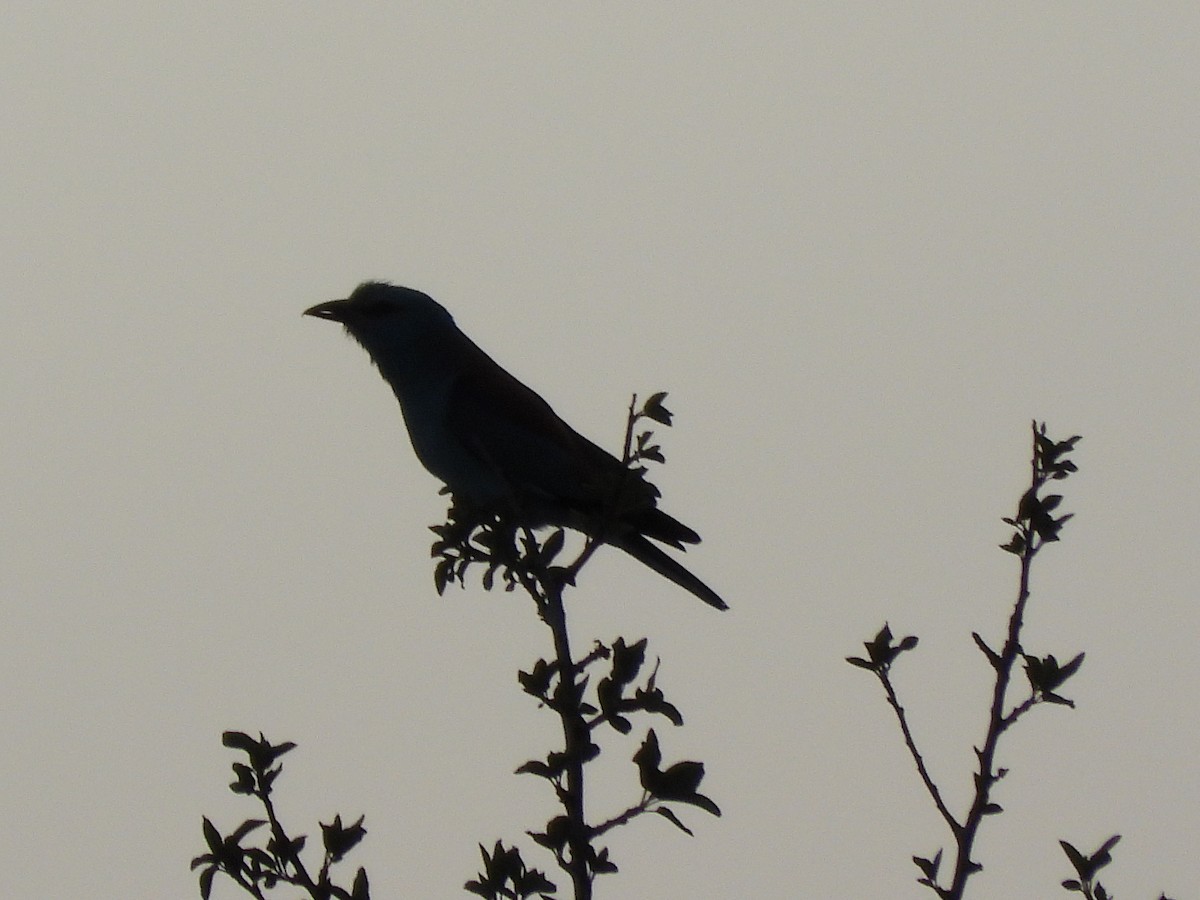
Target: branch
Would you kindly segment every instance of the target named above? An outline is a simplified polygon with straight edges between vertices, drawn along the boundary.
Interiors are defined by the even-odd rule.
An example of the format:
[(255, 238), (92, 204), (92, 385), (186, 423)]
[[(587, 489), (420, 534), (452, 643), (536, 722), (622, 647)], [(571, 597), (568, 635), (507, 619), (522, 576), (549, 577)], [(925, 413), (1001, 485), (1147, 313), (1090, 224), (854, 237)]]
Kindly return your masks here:
[(908, 724), (904, 709), (899, 703), (888, 673), (888, 669), (884, 668), (877, 673), (884, 688), (889, 703), (895, 712), (901, 728), (904, 739), (922, 780), (936, 807), (956, 838), (962, 832), (962, 825), (957, 821), (944, 802), (940, 791), (927, 770), (923, 757), (918, 749)]

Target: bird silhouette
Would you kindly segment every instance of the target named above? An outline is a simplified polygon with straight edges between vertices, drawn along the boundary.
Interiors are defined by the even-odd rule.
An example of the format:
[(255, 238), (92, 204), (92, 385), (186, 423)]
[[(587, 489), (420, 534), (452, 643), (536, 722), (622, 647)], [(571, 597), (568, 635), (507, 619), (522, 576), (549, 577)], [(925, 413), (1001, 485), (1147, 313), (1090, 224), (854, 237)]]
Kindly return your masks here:
[(347, 298), (317, 304), (304, 314), (337, 322), (364, 348), (397, 397), (413, 448), (424, 467), (447, 486), (456, 499), (475, 507), (507, 514), (518, 526), (566, 526), (620, 549), (717, 609), (728, 608), (720, 596), (653, 541), (679, 549), (701, 541), (697, 533), (657, 507), (658, 491), (638, 469), (632, 469), (567, 425), (545, 400), (494, 361), (458, 328), (449, 312), (424, 292), (383, 282), (365, 282)]

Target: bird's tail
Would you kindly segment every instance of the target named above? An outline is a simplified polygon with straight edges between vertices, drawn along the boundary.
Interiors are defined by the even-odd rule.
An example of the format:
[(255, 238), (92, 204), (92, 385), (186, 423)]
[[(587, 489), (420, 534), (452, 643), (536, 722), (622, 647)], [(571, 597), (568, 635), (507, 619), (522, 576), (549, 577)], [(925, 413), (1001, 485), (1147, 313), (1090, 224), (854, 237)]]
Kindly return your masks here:
[(619, 548), (669, 580), (675, 583), (716, 609), (723, 610), (729, 608), (721, 597), (680, 563), (639, 533), (631, 531), (621, 535), (609, 537), (607, 542)]
[(635, 514), (627, 516), (623, 520), (634, 527), (642, 535), (683, 550), (685, 544), (700, 544), (700, 536), (695, 531), (655, 506)]

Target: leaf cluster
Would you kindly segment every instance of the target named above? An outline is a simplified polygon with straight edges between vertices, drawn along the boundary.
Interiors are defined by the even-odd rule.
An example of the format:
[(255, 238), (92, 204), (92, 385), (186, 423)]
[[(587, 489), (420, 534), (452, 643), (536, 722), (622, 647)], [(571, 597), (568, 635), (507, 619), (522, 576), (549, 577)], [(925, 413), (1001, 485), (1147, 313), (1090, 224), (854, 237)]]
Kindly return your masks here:
[[(590, 897), (594, 878), (619, 870), (598, 838), (646, 813), (658, 814), (691, 835), (670, 804), (690, 804), (720, 816), (718, 805), (698, 791), (705, 772), (701, 762), (684, 761), (664, 766), (656, 733), (650, 728), (633, 757), (642, 794), (619, 813), (600, 823), (589, 822), (582, 804), (588, 766), (601, 755), (601, 734), (629, 736), (639, 715), (661, 716), (677, 727), (683, 724), (683, 716), (658, 685), (658, 662), (647, 667), (647, 640), (594, 641), (589, 653), (577, 660), (571, 653), (563, 594), (601, 541), (607, 523), (619, 520), (659, 494), (644, 478), (644, 463), (665, 461), (661, 448), (641, 422), (671, 425), (671, 414), (663, 405), (666, 393), (655, 393), (639, 408), (636, 396), (630, 402), (625, 435), (622, 474), (614, 478), (583, 550), (568, 566), (555, 562), (565, 544), (562, 530), (554, 530), (542, 541), (518, 523), (520, 500), (515, 497), (514, 510), (481, 513), (454, 499), (445, 524), (434, 527), (435, 582), (440, 590), (453, 581), (463, 584), (472, 566), (482, 566), (485, 589), (503, 583), (508, 591), (519, 586), (533, 598), (540, 617), (553, 633), (555, 655), (538, 659), (517, 677), (523, 690), (560, 719), (563, 744), (517, 767), (516, 773), (532, 775), (549, 783), (561, 810), (540, 829), (526, 832), (535, 843), (552, 853), (558, 866), (569, 875), (577, 900)], [(485, 869), (466, 885), (467, 890), (487, 898), (550, 897), (555, 889), (540, 872), (527, 866), (518, 848), (497, 842), (490, 853), (481, 846)]]
[(1074, 701), (1060, 696), (1056, 691), (1064, 682), (1078, 671), (1086, 654), (1081, 652), (1065, 665), (1060, 666), (1052, 653), (1042, 658), (1023, 653), (1026, 674), (1033, 694), (1037, 699), (1074, 708)]
[[(289, 836), (279, 820), (274, 807), (273, 786), (283, 768), (278, 760), (297, 746), (292, 741), (273, 745), (261, 733), (257, 739), (238, 731), (226, 731), (223, 736), (223, 746), (246, 753), (246, 762), (233, 762), (234, 781), (228, 786), (234, 793), (258, 798), (266, 813), (267, 819), (248, 819), (224, 836), (206, 816), (201, 827), (209, 851), (191, 860), (191, 869), (202, 869), (199, 878), (201, 898), (208, 900), (216, 873), (224, 873), (248, 893), (261, 900), (279, 884), (298, 887), (306, 891), (312, 900), (370, 900), (367, 872), (360, 866), (350, 887), (341, 887), (332, 880), (332, 868), (367, 835), (362, 817), (347, 826), (337, 814), (331, 823), (320, 823), (323, 852), (322, 862), (316, 875), (311, 875), (301, 856), (307, 842), (307, 835)], [(267, 841), (246, 845), (245, 840), (264, 825), (270, 825)]]
[[(1063, 526), (1072, 514), (1055, 515), (1063, 499), (1060, 494), (1048, 494), (1043, 490), (1050, 481), (1062, 481), (1078, 469), (1069, 456), (1080, 439), (1079, 435), (1057, 442), (1048, 436), (1046, 425), (1033, 422), (1032, 455), (1029, 485), (1019, 498), (1016, 515), (1002, 519), (1014, 532), (1002, 548), (1020, 558), (1019, 586), (1002, 647), (995, 649), (977, 632), (971, 635), (996, 675), (983, 744), (973, 748), (977, 766), (973, 774), (974, 795), (965, 813), (952, 813), (927, 765), (891, 679), (891, 668), (901, 653), (917, 648), (918, 638), (912, 635), (896, 641), (887, 623), (865, 644), (866, 656), (846, 657), (850, 664), (876, 674), (899, 724), (905, 742), (926, 790), (949, 829), (955, 845), (952, 869), (945, 882), (941, 881), (942, 849), (928, 857), (911, 857), (920, 871), (918, 881), (944, 900), (960, 900), (968, 878), (983, 868), (971, 855), (979, 828), (986, 817), (1002, 813), (1004, 808), (991, 797), (995, 785), (1008, 774), (1008, 769), (995, 764), (1000, 736), (1037, 704), (1044, 702), (1074, 707), (1074, 703), (1059, 692), (1062, 685), (1079, 670), (1085, 655), (1080, 653), (1061, 666), (1054, 655), (1038, 656), (1023, 651), (1021, 640), (1033, 558), (1045, 544), (1058, 541)], [(1030, 693), (1015, 705), (1009, 698), (1013, 669), (1018, 659), (1023, 659)]]
[(893, 635), (889, 626), (886, 622), (872, 640), (863, 643), (868, 655), (865, 659), (861, 657), (846, 657), (846, 661), (856, 666), (879, 674), (886, 673), (892, 663), (900, 653), (914, 649), (919, 643), (917, 636), (907, 636), (897, 643), (893, 642)]
[(498, 577), (506, 592), (511, 592), (530, 577), (565, 579), (565, 569), (550, 565), (566, 544), (563, 529), (556, 529), (544, 540), (539, 541), (531, 532), (516, 525), (511, 518), (473, 506), (454, 495), (444, 523), (429, 527), (437, 537), (432, 545), (430, 555), (437, 560), (434, 569), (434, 583), (440, 596), (452, 582), (465, 588), (471, 567), (478, 565), (483, 567), (481, 579), (484, 590), (492, 590)]
[(1103, 885), (1094, 879), (1098, 871), (1113, 861), (1110, 852), (1120, 839), (1120, 835), (1113, 835), (1102, 844), (1100, 848), (1090, 855), (1085, 855), (1065, 840), (1060, 840), (1059, 843), (1078, 875), (1078, 879), (1067, 879), (1062, 882), (1062, 886), (1069, 891), (1081, 893), (1090, 900), (1113, 900)]
[(673, 415), (663, 404), (668, 392), (656, 392), (650, 396), (640, 408), (637, 407), (637, 395), (633, 396), (629, 409), (624, 460), (627, 467), (633, 467), (643, 462), (665, 463), (665, 458), (660, 445), (652, 443), (654, 433), (648, 429), (634, 435), (637, 423), (643, 420), (653, 421), (668, 427), (672, 425)]
[[(529, 760), (517, 768), (516, 773), (534, 775), (550, 783), (560, 803), (566, 806), (570, 800), (569, 774), (576, 765), (581, 768), (599, 757), (601, 749), (594, 736), (605, 728), (625, 736), (633, 730), (633, 714), (661, 715), (677, 727), (683, 725), (683, 716), (658, 685), (658, 662), (646, 673), (647, 639), (629, 643), (619, 637), (610, 644), (597, 641), (588, 655), (574, 663), (570, 680), (562, 678), (562, 667), (557, 660), (539, 659), (527, 670), (517, 673), (522, 689), (573, 726), (563, 749), (552, 751), (542, 758)], [(587, 867), (592, 876), (619, 871), (607, 848), (595, 846), (595, 838), (646, 813), (659, 814), (690, 835), (689, 831), (667, 802), (690, 804), (720, 816), (718, 805), (698, 791), (705, 770), (701, 762), (684, 761), (662, 768), (662, 757), (655, 731), (651, 728), (632, 759), (637, 769), (643, 795), (615, 817), (596, 825), (581, 824), (582, 833), (577, 835), (571, 817), (558, 814), (547, 822), (543, 830), (528, 833), (537, 844), (551, 851), (562, 868), (569, 867), (568, 851), (571, 846), (586, 846)], [(508, 873), (524, 869), (518, 849), (510, 847), (500, 861), (493, 852), (490, 865)], [(486, 871), (472, 885), (496, 884)], [(481, 894), (485, 896), (508, 896), (503, 894)]]
[[(1065, 880), (1060, 884), (1068, 891), (1080, 893), (1088, 900), (1115, 900), (1114, 896), (1096, 879), (1098, 871), (1112, 862), (1111, 851), (1120, 840), (1120, 835), (1114, 835), (1109, 838), (1092, 854), (1086, 855), (1066, 841), (1060, 839), (1059, 843), (1079, 877)], [(1160, 894), (1159, 900), (1171, 900), (1165, 894)]]
[(557, 887), (541, 871), (528, 869), (516, 847), (506, 847), (498, 840), (490, 854), (482, 844), (479, 848), (483, 859), (483, 870), (476, 879), (469, 880), (464, 886), (466, 891), (487, 898), (506, 898), (510, 900), (522, 900), (535, 894), (543, 898), (550, 898)]
[(1058, 494), (1041, 495), (1047, 482), (1063, 480), (1078, 470), (1076, 464), (1067, 457), (1081, 438), (1078, 434), (1058, 443), (1047, 436), (1045, 423), (1038, 424), (1035, 420), (1033, 424), (1034, 437), (1031, 485), (1020, 498), (1016, 515), (1002, 520), (1015, 529), (1009, 541), (1000, 547), (1018, 556), (1033, 555), (1046, 543), (1058, 541), (1062, 527), (1074, 514), (1067, 514), (1056, 518), (1052, 515), (1064, 498)]
[[(559, 527), (538, 539), (521, 507), (532, 498), (511, 497), (498, 508), (480, 509), (453, 495), (445, 522), (433, 527), (434, 582), (440, 596), (452, 582), (465, 586), (468, 576), (481, 569), (484, 589), (524, 590), (533, 600), (539, 617), (552, 632), (554, 652), (518, 674), (522, 689), (560, 719), (563, 744), (517, 767), (517, 774), (531, 774), (551, 785), (560, 809), (539, 831), (526, 832), (536, 844), (551, 852), (571, 883), (575, 900), (590, 900), (595, 876), (618, 871), (599, 839), (609, 831), (647, 813), (658, 814), (688, 834), (692, 833), (673, 809), (676, 804), (693, 805), (719, 817), (718, 805), (699, 791), (704, 775), (703, 763), (687, 760), (664, 765), (656, 731), (649, 728), (632, 758), (641, 792), (637, 799), (606, 821), (589, 822), (584, 809), (585, 772), (601, 752), (600, 734), (629, 736), (642, 715), (659, 716), (680, 727), (684, 717), (658, 685), (658, 661), (647, 667), (647, 640), (596, 642), (581, 660), (573, 657), (563, 595), (613, 524), (653, 504), (659, 491), (645, 479), (645, 464), (665, 462), (662, 450), (644, 423), (671, 424), (672, 414), (664, 407), (665, 392), (658, 392), (638, 407), (636, 394), (630, 403), (621, 466), (599, 490), (595, 521), (586, 524), (584, 549), (566, 566), (558, 561), (566, 545), (565, 532)], [(346, 827), (338, 815), (330, 825), (321, 825), (325, 856), (317, 876), (310, 876), (301, 858), (306, 836), (289, 837), (275, 815), (271, 788), (282, 769), (277, 760), (296, 745), (274, 745), (239, 732), (226, 732), (225, 745), (245, 753), (248, 761), (235, 763), (233, 791), (260, 799), (268, 818), (248, 820), (225, 837), (205, 818), (209, 852), (193, 860), (193, 868), (202, 867), (201, 890), (206, 900), (216, 872), (224, 872), (258, 899), (279, 883), (303, 887), (314, 900), (369, 900), (366, 873), (360, 869), (351, 888), (338, 887), (330, 879), (330, 869), (365, 836), (362, 819)], [(553, 898), (558, 888), (545, 873), (526, 864), (518, 847), (497, 840), (490, 850), (481, 843), (482, 871), (463, 885), (467, 892), (493, 900), (521, 900), (528, 897)], [(244, 844), (250, 835), (267, 823), (272, 836), (265, 846)]]

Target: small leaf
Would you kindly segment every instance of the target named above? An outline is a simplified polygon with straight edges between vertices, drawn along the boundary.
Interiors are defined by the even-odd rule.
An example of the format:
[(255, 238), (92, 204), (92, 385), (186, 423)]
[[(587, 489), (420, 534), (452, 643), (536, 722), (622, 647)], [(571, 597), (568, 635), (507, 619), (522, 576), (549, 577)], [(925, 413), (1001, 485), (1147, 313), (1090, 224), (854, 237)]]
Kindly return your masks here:
[(1008, 543), (999, 545), (1001, 549), (1018, 556), (1022, 555), (1026, 549), (1026, 543), (1024, 537), (1019, 534), (1014, 534)]
[(367, 873), (364, 868), (360, 867), (357, 873), (352, 887), (351, 896), (352, 900), (369, 900), (369, 889)]
[(914, 856), (913, 861), (921, 870), (927, 879), (925, 883), (930, 884), (936, 879), (940, 865), (943, 850), (939, 849), (932, 860)]
[(681, 799), (695, 792), (703, 778), (705, 769), (702, 763), (695, 761), (684, 761), (674, 764), (661, 773), (662, 777), (659, 787), (659, 796), (669, 799)]
[(618, 684), (628, 684), (634, 680), (644, 663), (648, 639), (644, 638), (631, 645), (626, 645), (623, 638), (618, 638), (614, 643), (612, 648), (611, 679)]
[(972, 636), (977, 646), (984, 654), (990, 663), (994, 668), (999, 666), (1001, 662), (1001, 658), (995, 651), (990, 648), (978, 632), (972, 632)]
[(530, 760), (523, 764), (514, 771), (514, 774), (533, 774), (548, 780), (553, 779), (558, 773), (550, 768), (547, 764), (539, 760)]
[(1075, 705), (1074, 701), (1063, 697), (1051, 691), (1044, 691), (1041, 695), (1042, 700), (1052, 703), (1066, 706), (1073, 709)]
[(206, 816), (202, 818), (202, 829), (204, 837), (210, 851), (214, 854), (220, 854), (223, 848), (223, 840), (219, 832), (210, 820)]
[(1035, 516), (1041, 511), (1041, 505), (1037, 493), (1037, 487), (1031, 487), (1021, 496), (1018, 506), (1017, 519), (1022, 522), (1031, 520)]
[(1060, 839), (1059, 843), (1073, 866), (1082, 879), (1086, 880), (1090, 877), (1089, 866), (1088, 862), (1078, 850), (1071, 844)]
[(542, 545), (540, 555), (541, 559), (544, 564), (552, 561), (558, 554), (562, 550), (565, 543), (565, 532), (560, 528), (554, 531), (546, 540)]
[(661, 806), (654, 809), (653, 812), (657, 813), (670, 821), (681, 830), (690, 836), (694, 836), (694, 833), (681, 822), (671, 809), (665, 806)]
[[(609, 859), (608, 851), (605, 847), (596, 856), (592, 863), (592, 870), (598, 874), (613, 874), (619, 871), (617, 865)], [(551, 889), (554, 889), (552, 884)]]
[(1078, 671), (1085, 657), (1085, 653), (1081, 652), (1069, 662), (1060, 668), (1060, 679), (1059, 684), (1064, 682)]
[(252, 831), (266, 824), (266, 820), (248, 819), (241, 824), (229, 837), (227, 840), (235, 844), (240, 844), (243, 838)]
[(672, 424), (672, 414), (663, 405), (663, 400), (667, 397), (667, 392), (657, 392), (647, 399), (643, 407), (642, 412), (645, 416), (668, 427)]
[(540, 699), (546, 699), (553, 676), (557, 670), (557, 664), (552, 664), (543, 659), (539, 659), (534, 665), (530, 672), (518, 671), (518, 679), (525, 692)]
[(668, 718), (672, 723), (678, 727), (683, 725), (683, 718), (678, 708), (665, 699), (661, 691), (656, 689), (649, 691), (638, 689), (635, 696), (642, 709), (648, 712), (660, 714)]
[(358, 843), (364, 838), (367, 832), (363, 825), (365, 816), (361, 816), (356, 822), (348, 826), (343, 826), (340, 815), (336, 815), (333, 823), (327, 825), (321, 822), (323, 843), (326, 851), (334, 862), (338, 861)]
[(253, 771), (250, 767), (242, 763), (233, 763), (232, 767), (236, 776), (236, 780), (229, 785), (230, 789), (235, 793), (247, 795), (253, 794), (255, 789), (255, 779)]
[(645, 788), (646, 772), (656, 773), (661, 761), (661, 753), (655, 731), (650, 729), (645, 740), (633, 757), (633, 761), (639, 768), (642, 774), (642, 784)]
[(658, 445), (653, 445), (642, 450), (639, 455), (641, 458), (650, 460), (661, 464), (665, 463), (665, 456), (662, 454), (661, 449)]
[(435, 590), (439, 597), (444, 595), (444, 591), (452, 579), (453, 567), (452, 561), (448, 559), (442, 559), (435, 567), (434, 574)]

